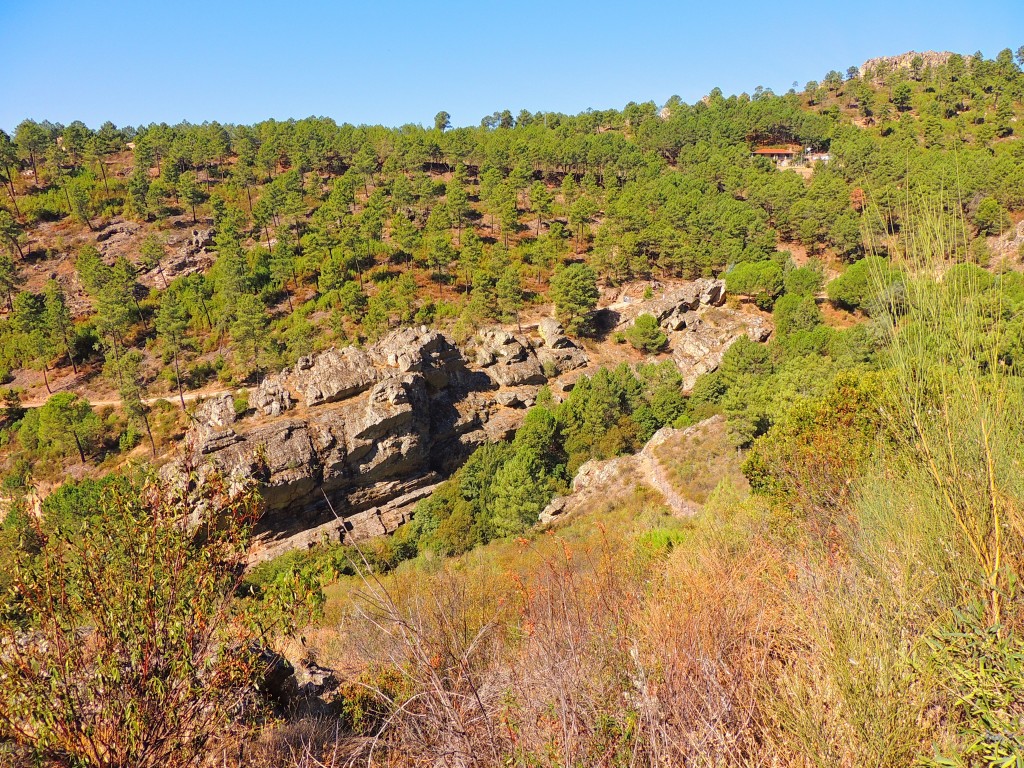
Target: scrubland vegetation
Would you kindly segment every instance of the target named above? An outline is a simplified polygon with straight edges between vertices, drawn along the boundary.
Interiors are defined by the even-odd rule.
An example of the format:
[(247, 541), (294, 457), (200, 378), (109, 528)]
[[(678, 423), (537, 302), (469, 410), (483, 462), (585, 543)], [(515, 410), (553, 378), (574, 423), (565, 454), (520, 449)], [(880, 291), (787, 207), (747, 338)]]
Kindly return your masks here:
[[(141, 290), (130, 258), (108, 263), (86, 245), (75, 258), (90, 309), (74, 316), (54, 286), (16, 294), (0, 334), (13, 371), (34, 359), (105, 368), (122, 404), (104, 415), (70, 392), (26, 410), (12, 393), (5, 414), (13, 502), (0, 528), (0, 759), (20, 765), (448, 765), (1024, 766), (1024, 617), (1018, 592), (1024, 553), (1024, 277), (1002, 234), (1020, 217), (1021, 143), (1015, 136), (1023, 77), (1008, 50), (992, 61), (954, 57), (941, 66), (828, 77), (798, 93), (668, 104), (664, 118), (650, 104), (576, 116), (495, 113), (478, 129), (386, 129), (341, 127), (320, 119), (249, 127), (184, 126), (84, 133), (85, 146), (135, 139), (131, 175), (107, 180), (104, 158), (85, 148), (72, 168), (40, 161), (48, 142), (16, 137), (35, 191), (10, 183), (12, 263), (33, 225), (71, 214), (88, 230), (116, 211), (143, 219), (159, 240), (161, 216), (212, 217), (217, 233), (212, 267)], [(394, 537), (292, 553), (245, 571), (244, 557), (259, 503), (252, 488), (196, 471), (184, 487), (169, 487), (146, 467), (66, 484), (34, 509), (19, 495), (40, 461), (113, 461), (143, 439), (155, 455), (172, 431), (144, 395), (157, 384), (142, 371), (160, 359), (169, 400), (188, 369), (206, 364), (227, 382), (243, 382), (327, 343), (360, 343), (413, 318), (459, 331), (506, 320), (549, 298), (573, 333), (586, 333), (600, 282), (723, 274), (729, 291), (770, 312), (776, 331), (767, 345), (741, 338), (687, 394), (671, 362), (603, 369), (581, 380), (560, 402), (544, 390), (511, 442), (482, 447), (426, 500)], [(672, 516), (657, 491), (636, 484), (543, 531), (536, 516), (586, 462), (636, 452), (661, 426), (690, 426), (722, 413), (725, 433), (660, 459), (699, 514)], [(270, 648), (335, 670), (337, 684), (315, 700), (286, 705), (273, 684), (279, 663)], [(754, 145), (792, 140), (832, 154), (803, 177), (750, 154)], [(643, 320), (631, 328), (630, 346), (655, 354), (666, 343), (658, 325)], [(23, 351), (34, 337), (52, 345), (49, 359)]]

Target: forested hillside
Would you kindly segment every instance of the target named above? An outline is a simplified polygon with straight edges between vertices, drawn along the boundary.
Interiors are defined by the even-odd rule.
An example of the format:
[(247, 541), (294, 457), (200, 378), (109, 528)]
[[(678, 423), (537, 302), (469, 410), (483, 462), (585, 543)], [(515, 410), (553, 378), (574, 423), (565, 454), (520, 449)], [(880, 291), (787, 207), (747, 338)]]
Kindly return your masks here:
[[(812, 259), (829, 277), (870, 250), (883, 255), (909, 223), (906, 196), (956, 190), (947, 216), (970, 225), (965, 237), (950, 245), (982, 265), (1018, 262), (1020, 253), (985, 239), (1009, 230), (1024, 202), (1021, 146), (1015, 134), (1024, 79), (1009, 50), (995, 58), (950, 56), (879, 64), (869, 71), (830, 72), (798, 93), (724, 97), (718, 90), (692, 106), (673, 99), (660, 110), (653, 102), (575, 115), (496, 112), (475, 128), (451, 128), (443, 111), (429, 128), (338, 125), (327, 117), (239, 126), (219, 124), (92, 128), (25, 120), (10, 137), (0, 134), (5, 187), (1, 281), (9, 301), (0, 332), (12, 422), (18, 396), (36, 405), (52, 390), (81, 393), (94, 402), (136, 404), (94, 420), (85, 405), (69, 402), (54, 418), (83, 420), (81, 447), (45, 437), (29, 423), (11, 443), (14, 454), (98, 460), (131, 446), (161, 421), (150, 448), (175, 434), (173, 412), (149, 417), (139, 401), (250, 382), (319, 348), (375, 340), (395, 325), (415, 322), (452, 328), (462, 338), (484, 323), (512, 320), (553, 298), (572, 322), (574, 297), (549, 293), (560, 265), (582, 259), (610, 286), (634, 279), (730, 275), (731, 291), (753, 295), (766, 310), (782, 291), (785, 272)], [(788, 146), (796, 152), (786, 173), (758, 150)], [(837, 306), (857, 310), (860, 297), (848, 291), (834, 296)]]
[[(1024, 312), (1024, 49), (995, 56), (927, 53), (877, 59), (780, 95), (768, 91), (569, 114), (497, 111), (473, 127), (453, 127), (444, 111), (428, 126), (351, 126), (325, 117), (247, 125), (62, 126), (28, 119), (0, 138), (0, 284), (7, 300), (0, 319), (2, 517), (0, 590), (0, 757), (52, 765), (456, 765), (1024, 766), (1024, 651), (1018, 586), (1024, 542), (1020, 421)], [(256, 565), (268, 516), (308, 532), (300, 548)], [(334, 507), (342, 491), (360, 499), (348, 510)]]

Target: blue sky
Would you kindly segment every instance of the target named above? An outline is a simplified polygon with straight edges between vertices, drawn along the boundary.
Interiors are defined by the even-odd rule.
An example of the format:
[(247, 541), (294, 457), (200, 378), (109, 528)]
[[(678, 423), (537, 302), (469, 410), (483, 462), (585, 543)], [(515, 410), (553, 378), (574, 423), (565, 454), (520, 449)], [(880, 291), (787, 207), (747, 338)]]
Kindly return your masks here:
[(217, 120), (229, 123), (321, 115), (352, 123), (430, 123), (438, 110), (448, 110), (455, 125), (476, 124), (483, 115), (505, 108), (570, 112), (623, 106), (630, 101), (665, 102), (673, 93), (692, 103), (717, 85), (727, 94), (752, 91), (759, 84), (779, 92), (878, 55), (930, 49), (994, 55), (1002, 48), (1024, 46), (1024, 3), (1019, 0), (917, 0), (767, 3), (748, 0), (652, 3), (455, 0), (333, 2), (188, 0), (0, 0), (0, 128), (10, 130), (24, 117), (67, 123), (78, 118), (95, 127), (108, 118), (117, 124)]

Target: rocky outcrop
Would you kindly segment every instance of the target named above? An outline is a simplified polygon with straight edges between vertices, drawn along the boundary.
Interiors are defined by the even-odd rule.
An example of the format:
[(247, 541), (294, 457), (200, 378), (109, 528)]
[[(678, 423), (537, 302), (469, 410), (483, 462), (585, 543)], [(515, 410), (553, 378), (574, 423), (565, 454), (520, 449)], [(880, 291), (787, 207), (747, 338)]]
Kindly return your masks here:
[(604, 325), (611, 329), (625, 329), (641, 314), (651, 314), (656, 318), (668, 337), (668, 352), (682, 374), (685, 390), (689, 391), (701, 375), (717, 369), (728, 348), (739, 338), (745, 335), (758, 342), (767, 341), (773, 327), (764, 316), (751, 312), (725, 307), (725, 286), (723, 280), (701, 279), (667, 291), (661, 297), (648, 301), (622, 303), (605, 312)]
[(292, 407), (293, 403), (290, 391), (286, 387), (283, 375), (273, 375), (265, 378), (254, 391), (250, 393), (248, 405), (260, 414), (270, 417), (277, 417)]
[(538, 325), (538, 332), (542, 340), (542, 346), (535, 350), (543, 372), (547, 375), (561, 375), (586, 366), (590, 362), (586, 352), (565, 335), (564, 327), (554, 318), (546, 317), (541, 320)]
[(218, 471), (237, 482), (249, 477), (258, 483), (268, 509), (262, 520), (256, 557), (267, 557), (297, 546), (308, 546), (323, 540), (353, 540), (388, 533), (407, 520), (412, 506), (480, 445), (512, 436), (546, 378), (529, 339), (496, 330), (481, 334), (475, 354), (486, 366), (468, 366), (462, 352), (447, 336), (424, 328), (400, 329), (367, 349), (333, 349), (299, 360), (294, 368), (266, 378), (249, 394), (248, 417), (239, 417), (231, 394), (213, 397), (198, 405), (189, 438), (191, 464)]
[(501, 329), (489, 329), (478, 334), (478, 343), (476, 355), (476, 364), (485, 371), (495, 385), (500, 387), (543, 384), (546, 380), (541, 363), (528, 340)]
[[(532, 335), (497, 328), (485, 329), (460, 349), (447, 335), (423, 327), (399, 329), (367, 349), (332, 349), (299, 359), (294, 367), (267, 377), (251, 391), (245, 412), (229, 394), (212, 397), (198, 405), (187, 443), (190, 453), (184, 465), (217, 470), (234, 481), (257, 481), (266, 503), (254, 558), (262, 558), (325, 541), (350, 541), (389, 533), (409, 519), (413, 506), (484, 443), (511, 438), (542, 385), (550, 381), (555, 392), (567, 391), (591, 360), (553, 318), (543, 318)], [(720, 281), (698, 281), (674, 289), (657, 300), (630, 305), (628, 315), (652, 312), (669, 331), (670, 352), (690, 387), (698, 375), (717, 366), (729, 344), (745, 333), (762, 341), (771, 330), (758, 317), (723, 307), (724, 291)]]
[[(860, 76), (876, 73), (881, 65), (891, 71), (897, 69), (911, 69), (915, 59), (920, 59), (922, 69), (939, 66), (947, 63), (954, 54), (948, 51), (939, 52), (933, 51), (918, 52), (910, 51), (905, 53), (893, 56), (878, 57), (867, 60), (859, 69)], [(974, 56), (965, 56), (963, 60), (968, 61)], [(880, 79), (875, 81), (882, 84)]]
[(699, 311), (686, 314), (684, 327), (679, 331), (668, 335), (671, 355), (683, 378), (683, 387), (685, 391), (691, 390), (699, 376), (717, 369), (729, 347), (744, 334), (753, 341), (762, 342), (767, 341), (772, 329), (771, 325), (759, 315), (738, 312), (716, 307), (706, 307)]
[(368, 354), (354, 347), (347, 347), (343, 349), (331, 349), (311, 357), (302, 357), (297, 361), (294, 374), (287, 379), (302, 400), (309, 406), (314, 406), (337, 401), (347, 398), (366, 390), (378, 380), (378, 374)]

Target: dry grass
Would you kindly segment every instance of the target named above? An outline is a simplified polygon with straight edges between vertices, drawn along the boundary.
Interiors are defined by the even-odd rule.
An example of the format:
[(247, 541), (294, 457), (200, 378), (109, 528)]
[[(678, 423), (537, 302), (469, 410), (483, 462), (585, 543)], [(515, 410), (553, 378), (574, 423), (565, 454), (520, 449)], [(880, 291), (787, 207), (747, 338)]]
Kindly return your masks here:
[[(782, 556), (763, 529), (761, 513), (746, 505), (728, 521), (713, 512), (684, 525), (638, 494), (599, 519), (584, 516), (561, 530), (532, 539), (498, 542), (452, 561), (419, 560), (381, 579), (368, 575), (337, 587), (329, 608), (337, 629), (306, 635), (328, 640), (317, 652), (327, 662), (362, 668), (345, 706), (373, 701), (383, 715), (365, 719), (361, 733), (339, 733), (336, 753), (318, 752), (315, 759), (381, 765), (771, 765), (770, 755), (759, 748), (763, 718), (757, 692), (768, 685), (775, 658), (792, 640), (779, 584), (787, 581)], [(313, 748), (289, 764), (313, 765)]]

